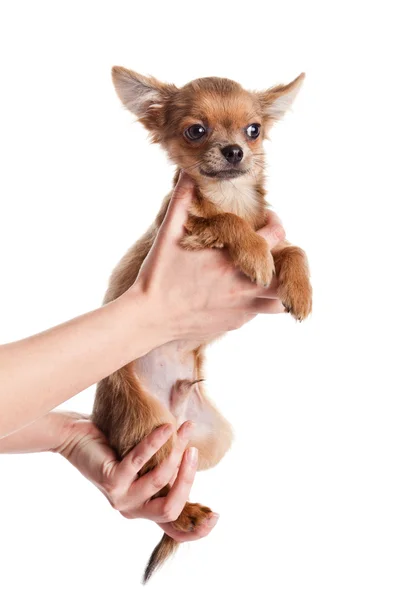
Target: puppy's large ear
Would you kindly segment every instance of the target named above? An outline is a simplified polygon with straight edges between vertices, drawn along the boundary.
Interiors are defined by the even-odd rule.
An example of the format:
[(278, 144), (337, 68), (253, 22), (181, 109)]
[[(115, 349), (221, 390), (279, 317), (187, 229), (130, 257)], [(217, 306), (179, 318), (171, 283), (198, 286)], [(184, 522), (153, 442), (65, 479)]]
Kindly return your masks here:
[(271, 118), (275, 120), (281, 119), (291, 106), (301, 87), (305, 78), (305, 73), (301, 73), (297, 78), (287, 85), (279, 85), (271, 88), (263, 92), (258, 92), (258, 97), (261, 103), (262, 109), (266, 118)]
[(112, 67), (112, 78), (117, 93), (122, 103), (133, 113), (138, 117), (139, 121), (143, 123), (148, 130), (152, 132), (156, 142), (157, 140), (157, 133), (163, 125), (163, 116), (166, 103), (177, 89), (174, 85), (163, 83), (152, 77), (144, 76), (135, 72), (119, 66)]

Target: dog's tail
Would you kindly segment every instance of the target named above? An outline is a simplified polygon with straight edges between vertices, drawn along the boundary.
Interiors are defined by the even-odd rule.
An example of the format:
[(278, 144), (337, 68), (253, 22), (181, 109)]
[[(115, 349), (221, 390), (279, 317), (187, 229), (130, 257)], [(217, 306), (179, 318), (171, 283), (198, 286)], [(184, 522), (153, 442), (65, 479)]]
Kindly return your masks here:
[(149, 560), (143, 576), (143, 584), (146, 584), (156, 570), (175, 552), (179, 545), (179, 543), (174, 540), (166, 534), (164, 534), (161, 540), (158, 544), (153, 551)]
[[(197, 503), (191, 503), (187, 502), (177, 520), (173, 522), (174, 528), (179, 532), (192, 532), (211, 518), (213, 513), (210, 508)], [(153, 574), (175, 551), (180, 544), (168, 535), (164, 534), (160, 542), (154, 550), (150, 558), (143, 577), (143, 583), (145, 584)]]

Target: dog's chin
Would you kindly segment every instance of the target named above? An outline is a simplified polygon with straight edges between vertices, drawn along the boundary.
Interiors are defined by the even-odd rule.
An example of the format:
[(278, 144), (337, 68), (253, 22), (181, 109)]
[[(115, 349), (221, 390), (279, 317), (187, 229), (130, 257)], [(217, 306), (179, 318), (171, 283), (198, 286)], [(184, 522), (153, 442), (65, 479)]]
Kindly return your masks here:
[(242, 176), (248, 173), (248, 170), (230, 169), (224, 169), (217, 171), (208, 171), (202, 168), (199, 169), (201, 175), (205, 177), (214, 179), (225, 180), (234, 179)]

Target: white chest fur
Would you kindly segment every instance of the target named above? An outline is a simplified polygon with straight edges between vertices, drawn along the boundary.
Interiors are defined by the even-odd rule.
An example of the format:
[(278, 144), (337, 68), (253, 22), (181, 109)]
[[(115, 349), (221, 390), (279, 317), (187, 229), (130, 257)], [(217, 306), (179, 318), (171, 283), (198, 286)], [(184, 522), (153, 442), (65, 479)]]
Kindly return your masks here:
[(223, 211), (233, 213), (243, 218), (249, 217), (257, 212), (258, 204), (258, 196), (254, 186), (254, 179), (249, 177), (244, 176), (239, 178), (231, 180), (211, 180), (204, 185), (201, 189), (203, 194)]

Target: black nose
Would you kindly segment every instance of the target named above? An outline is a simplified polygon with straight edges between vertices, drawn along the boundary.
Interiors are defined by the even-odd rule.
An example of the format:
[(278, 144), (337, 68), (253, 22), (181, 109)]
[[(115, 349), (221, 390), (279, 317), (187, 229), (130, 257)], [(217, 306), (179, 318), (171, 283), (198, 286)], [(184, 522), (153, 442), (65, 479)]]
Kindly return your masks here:
[(238, 163), (242, 160), (243, 156), (243, 151), (239, 145), (230, 145), (221, 149), (221, 151), (223, 155), (229, 163), (233, 164), (237, 164)]

